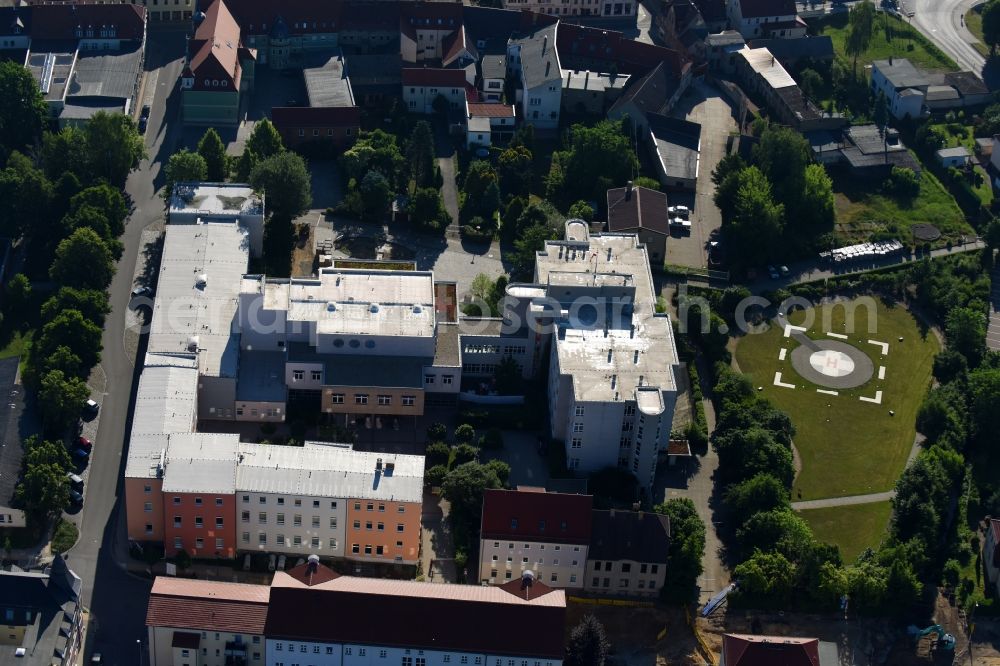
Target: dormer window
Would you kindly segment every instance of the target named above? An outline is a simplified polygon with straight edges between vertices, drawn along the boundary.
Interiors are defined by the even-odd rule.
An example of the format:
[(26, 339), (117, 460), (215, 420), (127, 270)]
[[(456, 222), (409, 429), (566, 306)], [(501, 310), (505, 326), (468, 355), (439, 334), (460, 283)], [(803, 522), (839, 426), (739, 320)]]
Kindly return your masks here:
[(221, 86), (223, 87), (227, 87), (228, 83), (228, 81), (226, 80), (221, 80)]
[(89, 39), (94, 37), (94, 31), (92, 27), (88, 27), (86, 31), (86, 35)]
[(205, 79), (204, 84), (206, 87), (210, 87), (211, 85), (211, 80), (207, 79)]

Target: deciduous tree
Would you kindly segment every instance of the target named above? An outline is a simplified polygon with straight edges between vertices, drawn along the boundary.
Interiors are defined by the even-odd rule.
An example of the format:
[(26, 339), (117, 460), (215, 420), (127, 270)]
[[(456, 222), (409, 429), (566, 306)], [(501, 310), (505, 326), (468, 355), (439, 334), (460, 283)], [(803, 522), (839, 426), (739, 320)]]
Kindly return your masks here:
[(291, 220), (307, 210), (312, 203), (311, 178), (304, 159), (297, 154), (289, 151), (283, 151), (260, 160), (254, 167), (250, 177), (250, 182), (255, 190), (265, 193), (265, 206), (272, 216)]
[(566, 666), (604, 666), (611, 646), (603, 626), (594, 615), (586, 615), (577, 626), (572, 629), (567, 645), (565, 662)]
[(110, 283), (115, 271), (115, 267), (112, 253), (104, 242), (92, 229), (82, 228), (75, 231), (57, 246), (55, 259), (50, 269), (50, 277), (62, 286), (72, 286), (89, 289), (104, 290)]
[(225, 147), (218, 133), (215, 128), (209, 127), (197, 144), (197, 151), (206, 163), (206, 179), (215, 182), (224, 182), (228, 175), (228, 160)]
[(129, 173), (137, 167), (146, 154), (143, 140), (132, 118), (123, 114), (99, 111), (89, 120), (84, 129), (89, 157), (88, 162), (89, 167), (96, 176), (105, 179), (114, 186), (123, 187)]
[(6, 157), (11, 151), (24, 149), (34, 144), (40, 137), (47, 123), (48, 108), (32, 75), (22, 64), (12, 60), (0, 61), (0, 100), (4, 100), (0, 107), (0, 158)]

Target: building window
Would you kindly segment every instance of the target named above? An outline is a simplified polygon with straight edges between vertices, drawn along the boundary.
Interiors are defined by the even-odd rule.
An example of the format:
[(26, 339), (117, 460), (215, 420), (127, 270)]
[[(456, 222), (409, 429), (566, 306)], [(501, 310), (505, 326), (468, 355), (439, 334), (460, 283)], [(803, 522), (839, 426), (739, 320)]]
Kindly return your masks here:
[(518, 527), (518, 519), (516, 518), (512, 518), (510, 522), (511, 529), (517, 529)]
[(153, 506), (151, 502), (145, 502), (144, 505), (144, 512), (152, 512), (153, 508)]
[(430, 385), (435, 383), (435, 376), (431, 374), (427, 374), (426, 376), (425, 374), (425, 384)]
[(442, 379), (442, 383), (446, 385), (451, 385), (453, 382), (453, 375), (443, 375)]
[(369, 557), (372, 553), (372, 547), (369, 543), (365, 545), (364, 553), (365, 555), (369, 555)]
[[(303, 379), (304, 377), (304, 371), (302, 370), (293, 370), (293, 380), (295, 381), (299, 381)], [(301, 136), (301, 132), (300, 130), (300, 134)]]
[(356, 404), (364, 405), (368, 404), (368, 398), (369, 398), (368, 394), (355, 394), (355, 400)]
[(296, 527), (301, 527), (302, 523), (302, 516), (300, 515), (294, 515), (293, 518), (293, 525)]
[(573, 437), (571, 441), (571, 448), (576, 449), (578, 449), (582, 447), (582, 438), (577, 437)]
[(217, 528), (222, 528), (224, 525), (224, 519), (221, 517), (216, 517), (215, 524)]
[(241, 541), (244, 543), (249, 543), (250, 539), (250, 533), (248, 532), (242, 532), (241, 537)]
[(378, 405), (383, 406), (387, 406), (391, 405), (391, 395), (377, 395)]
[(579, 405), (575, 407), (575, 416), (579, 417), (584, 415), (584, 406), (579, 406)]
[(215, 498), (215, 505), (219, 507), (223, 506), (223, 499), (221, 498)]
[(178, 550), (184, 549), (183, 548), (183, 542), (181, 538), (179, 537), (175, 537), (174, 540), (174, 548)]
[(311, 373), (311, 377), (312, 381), (316, 382), (321, 381), (322, 377), (322, 371), (312, 370)]
[(181, 504), (181, 498), (177, 496), (173, 496), (173, 505), (177, 506)]
[(266, 533), (260, 532), (258, 534), (258, 541), (260, 545), (266, 545), (267, 541), (267, 537)]
[(359, 544), (355, 543), (353, 544), (352, 545), (352, 553), (354, 554), (358, 554), (359, 552)]
[(215, 546), (216, 550), (222, 550), (224, 547), (224, 539), (222, 538), (216, 538), (215, 541)]
[(344, 404), (345, 395), (342, 393), (334, 393), (330, 395), (330, 400), (331, 404)]
[(584, 424), (581, 422), (575, 422), (573, 426), (573, 432), (576, 433), (582, 433), (584, 429)]
[(405, 395), (401, 397), (402, 406), (408, 407), (412, 407), (415, 402), (415, 396), (409, 396)]
[(404, 530), (404, 524), (397, 524), (397, 531), (398, 533), (402, 533)]

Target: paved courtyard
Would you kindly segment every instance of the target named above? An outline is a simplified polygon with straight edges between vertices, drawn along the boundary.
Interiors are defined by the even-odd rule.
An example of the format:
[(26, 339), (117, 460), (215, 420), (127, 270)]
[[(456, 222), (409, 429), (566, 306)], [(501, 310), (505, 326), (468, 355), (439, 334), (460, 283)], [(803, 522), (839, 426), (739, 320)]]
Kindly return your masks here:
[(668, 196), (671, 205), (682, 204), (692, 208), (690, 232), (672, 234), (667, 243), (667, 263), (687, 267), (702, 268), (707, 265), (707, 246), (711, 233), (721, 226), (721, 215), (713, 200), (715, 187), (711, 180), (711, 173), (725, 154), (728, 136), (737, 130), (730, 105), (717, 88), (697, 80), (689, 88), (672, 115), (683, 117), (702, 126), (698, 178), (695, 193), (680, 193)]

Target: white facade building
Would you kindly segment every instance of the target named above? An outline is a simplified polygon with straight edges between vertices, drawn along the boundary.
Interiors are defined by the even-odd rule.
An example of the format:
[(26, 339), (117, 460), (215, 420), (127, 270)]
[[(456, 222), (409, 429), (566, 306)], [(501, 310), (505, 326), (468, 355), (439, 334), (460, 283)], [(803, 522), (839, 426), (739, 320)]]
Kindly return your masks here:
[(509, 40), (507, 56), (508, 68), (516, 75), (519, 82), (518, 99), (521, 109), (520, 116), (523, 122), (533, 125), (537, 129), (558, 129), (561, 104), (562, 84), (562, 76), (556, 42), (558, 24), (539, 29), (527, 36)]
[(745, 39), (764, 37), (789, 38), (806, 37), (807, 27), (805, 22), (798, 18), (794, 0), (727, 0), (727, 14), (731, 28), (739, 31)]
[(248, 230), (251, 249), (254, 256), (262, 255), (265, 216), (263, 195), (255, 193), (250, 185), (233, 183), (180, 182), (175, 184), (169, 204), (169, 223), (174, 225), (193, 224), (212, 221), (237, 222)]

